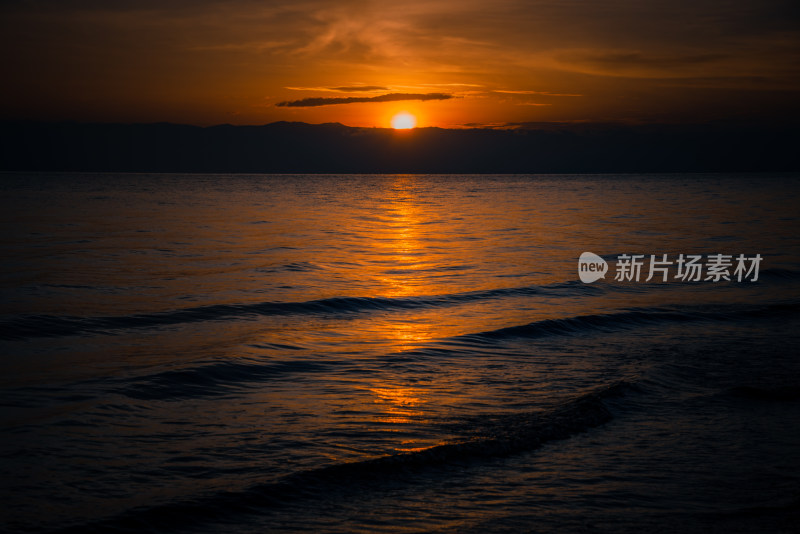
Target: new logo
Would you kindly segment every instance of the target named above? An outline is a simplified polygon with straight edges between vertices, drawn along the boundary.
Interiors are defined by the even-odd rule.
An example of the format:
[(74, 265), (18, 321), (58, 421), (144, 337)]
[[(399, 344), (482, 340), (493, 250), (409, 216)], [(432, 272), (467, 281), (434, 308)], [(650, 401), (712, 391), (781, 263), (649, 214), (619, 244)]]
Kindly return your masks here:
[(591, 252), (585, 252), (580, 255), (578, 265), (578, 269), (580, 280), (585, 283), (591, 283), (601, 278), (604, 278), (606, 273), (608, 270), (608, 264), (603, 258)]

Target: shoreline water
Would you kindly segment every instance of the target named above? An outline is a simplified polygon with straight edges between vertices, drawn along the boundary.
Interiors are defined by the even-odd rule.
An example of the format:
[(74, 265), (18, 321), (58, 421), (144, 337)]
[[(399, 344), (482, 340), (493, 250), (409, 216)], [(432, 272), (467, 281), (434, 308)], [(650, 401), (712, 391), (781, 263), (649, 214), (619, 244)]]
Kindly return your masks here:
[[(321, 181), (314, 176), (56, 175), (3, 175), (0, 323), (4, 501), (2, 528), (32, 531), (140, 530), (202, 532), (322, 531), (445, 532), (703, 530), (789, 529), (800, 490), (800, 467), (793, 453), (800, 444), (798, 313), (800, 309), (800, 243), (797, 238), (800, 180), (795, 176), (722, 175), (620, 176), (340, 176)], [(578, 280), (577, 259), (586, 250), (611, 261), (621, 254), (760, 254), (764, 258), (758, 282), (618, 282), (611, 276), (587, 285)]]

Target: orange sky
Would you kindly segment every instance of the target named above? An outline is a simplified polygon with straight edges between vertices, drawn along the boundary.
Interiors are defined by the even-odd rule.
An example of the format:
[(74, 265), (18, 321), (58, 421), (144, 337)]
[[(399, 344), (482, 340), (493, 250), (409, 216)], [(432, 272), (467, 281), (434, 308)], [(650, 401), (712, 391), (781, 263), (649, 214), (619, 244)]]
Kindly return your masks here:
[[(510, 0), (313, 1), (197, 0), (191, 1), (11, 0), (0, 3), (0, 67), (5, 76), (0, 88), (0, 118), (97, 121), (259, 124), (282, 120), (387, 127), (393, 114), (405, 110), (417, 116), (419, 126), (492, 126), (545, 121), (692, 122), (733, 118), (791, 120), (798, 118), (800, 78), (800, 11), (795, 1), (682, 1)], [(277, 105), (307, 99), (371, 98), (401, 93), (407, 100), (354, 102), (313, 106)]]

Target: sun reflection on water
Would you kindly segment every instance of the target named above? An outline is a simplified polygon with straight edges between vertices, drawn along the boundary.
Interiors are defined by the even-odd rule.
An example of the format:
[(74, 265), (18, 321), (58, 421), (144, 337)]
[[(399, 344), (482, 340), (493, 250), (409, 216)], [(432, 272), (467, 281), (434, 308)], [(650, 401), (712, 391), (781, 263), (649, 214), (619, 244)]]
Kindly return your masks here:
[(419, 238), (419, 227), (422, 221), (420, 210), (414, 198), (415, 177), (408, 175), (397, 175), (391, 185), (391, 190), (384, 210), (389, 220), (382, 230), (383, 236), (374, 243), (379, 247), (386, 266), (381, 274), (381, 280), (385, 286), (390, 287), (385, 296), (400, 297), (419, 294), (419, 288), (424, 282), (415, 272), (424, 267), (426, 256)]

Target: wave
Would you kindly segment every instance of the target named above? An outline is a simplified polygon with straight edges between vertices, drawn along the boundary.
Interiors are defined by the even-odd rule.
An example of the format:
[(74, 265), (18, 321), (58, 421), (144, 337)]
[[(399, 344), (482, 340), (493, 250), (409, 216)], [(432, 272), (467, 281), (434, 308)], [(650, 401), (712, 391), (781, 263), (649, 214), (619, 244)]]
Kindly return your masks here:
[(537, 295), (566, 296), (603, 293), (602, 289), (577, 282), (570, 282), (548, 285), (498, 289), (441, 295), (413, 297), (338, 297), (300, 302), (268, 302), (241, 304), (223, 304), (202, 306), (157, 313), (92, 317), (41, 315), (31, 315), (0, 321), (0, 340), (19, 340), (46, 337), (56, 337), (76, 335), (113, 335), (127, 329), (156, 328), (180, 324), (233, 319), (250, 319), (262, 316), (289, 315), (337, 315), (371, 311), (409, 310), (450, 306), (482, 300)]
[[(27, 315), (0, 320), (0, 340), (17, 340), (78, 335), (115, 335), (128, 329), (158, 328), (181, 324), (236, 319), (247, 320), (264, 316), (297, 315), (317, 315), (332, 316), (375, 311), (411, 310), (452, 306), (485, 300), (533, 296), (596, 296), (612, 291), (625, 293), (643, 291), (644, 287), (611, 284), (587, 285), (576, 280), (560, 283), (495, 289), (438, 295), (403, 297), (337, 297), (299, 302), (261, 302), (241, 304), (217, 304), (159, 312), (116, 316), (98, 316), (94, 317), (47, 315)], [(775, 268), (762, 270), (759, 281), (769, 284), (800, 281), (800, 271)], [(577, 319), (585, 324), (556, 323), (541, 326), (541, 330), (568, 333), (573, 327), (584, 328), (602, 328), (601, 315)], [(310, 265), (293, 264), (286, 267), (296, 270), (312, 269)], [(627, 320), (635, 322), (638, 318), (631, 316)]]
[[(471, 333), (432, 342), (427, 346), (384, 355), (384, 361), (394, 364), (424, 360), (436, 360), (497, 350), (497, 344), (516, 339), (533, 339), (561, 336), (578, 336), (599, 333), (612, 333), (668, 324), (750, 321), (754, 319), (784, 317), (800, 312), (800, 306), (793, 304), (776, 304), (762, 307), (729, 307), (712, 310), (670, 310), (659, 308), (638, 308), (616, 313), (584, 315), (558, 319), (550, 319), (478, 333)], [(275, 360), (240, 359), (233, 361), (194, 362), (191, 367), (165, 370), (146, 375), (121, 378), (102, 378), (95, 385), (105, 392), (109, 387), (115, 392), (138, 400), (160, 400), (187, 397), (191, 398), (220, 396), (290, 375), (301, 375), (328, 371), (341, 363), (334, 360), (285, 359)], [(280, 344), (258, 344), (253, 347), (284, 352), (298, 350), (297, 346)], [(767, 398), (774, 394), (745, 389), (730, 392), (735, 395)], [(787, 395), (787, 392), (778, 392), (773, 395)]]
[(328, 370), (332, 364), (306, 361), (281, 361), (264, 364), (233, 362), (218, 362), (185, 369), (171, 370), (155, 374), (134, 378), (116, 379), (126, 385), (113, 391), (140, 400), (162, 400), (183, 397), (203, 397), (224, 395), (253, 383), (261, 383), (287, 374), (317, 372)]
[(514, 338), (535, 338), (551, 336), (566, 336), (597, 332), (614, 332), (641, 327), (673, 323), (689, 323), (707, 321), (720, 322), (762, 318), (783, 317), (800, 312), (800, 304), (790, 302), (759, 306), (742, 306), (738, 305), (723, 307), (713, 310), (705, 310), (693, 308), (681, 309), (651, 308), (633, 308), (625, 311), (605, 314), (594, 314), (557, 319), (550, 319), (483, 332), (463, 335), (455, 339), (474, 343), (487, 343)]
[(604, 398), (624, 394), (631, 384), (618, 382), (583, 395), (546, 411), (496, 416), (493, 431), (462, 441), (442, 444), (418, 451), (406, 452), (359, 461), (336, 464), (291, 474), (275, 482), (257, 484), (240, 491), (222, 491), (192, 499), (133, 509), (114, 517), (89, 524), (72, 525), (57, 531), (61, 533), (167, 531), (196, 524), (205, 524), (248, 513), (262, 513), (272, 508), (300, 499), (326, 494), (343, 494), (352, 489), (362, 488), (364, 484), (392, 484), (413, 483), (414, 478), (431, 469), (439, 470), (454, 467), (462, 469), (464, 465), (532, 451), (551, 441), (561, 440), (611, 421), (612, 415), (603, 402)]

